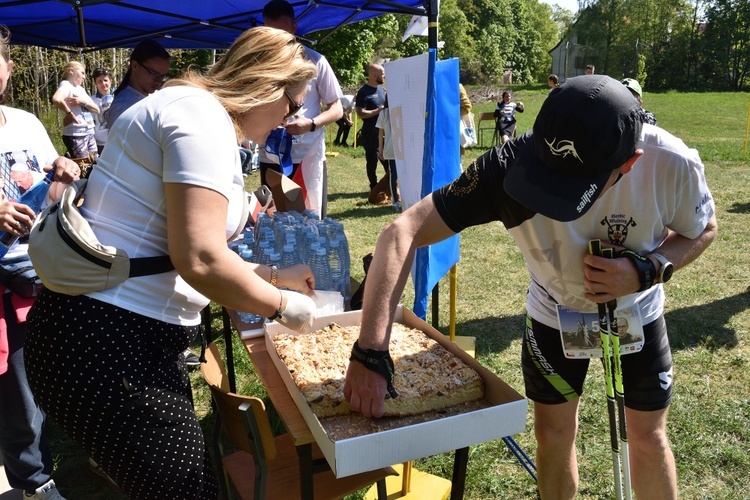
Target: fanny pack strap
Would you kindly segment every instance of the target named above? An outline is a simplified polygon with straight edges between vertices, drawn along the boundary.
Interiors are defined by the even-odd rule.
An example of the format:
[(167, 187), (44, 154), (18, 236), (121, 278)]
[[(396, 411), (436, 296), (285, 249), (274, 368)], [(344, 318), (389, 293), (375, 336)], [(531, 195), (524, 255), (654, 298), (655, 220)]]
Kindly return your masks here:
[(130, 266), (129, 277), (136, 277), (163, 273), (171, 271), (175, 269), (168, 254), (163, 256), (159, 256), (135, 258), (130, 258)]

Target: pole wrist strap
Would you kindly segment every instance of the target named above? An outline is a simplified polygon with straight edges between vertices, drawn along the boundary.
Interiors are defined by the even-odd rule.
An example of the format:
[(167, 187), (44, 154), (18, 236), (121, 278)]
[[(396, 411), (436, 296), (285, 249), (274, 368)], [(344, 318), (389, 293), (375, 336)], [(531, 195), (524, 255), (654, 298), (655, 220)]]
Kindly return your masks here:
[(653, 286), (656, 278), (656, 271), (654, 263), (650, 259), (635, 252), (632, 250), (626, 249), (617, 253), (616, 257), (625, 257), (630, 259), (636, 266), (640, 283), (640, 287), (637, 291), (639, 292), (647, 290)]
[(381, 375), (386, 379), (388, 392), (391, 398), (397, 398), (398, 394), (393, 386), (395, 375), (395, 371), (393, 362), (388, 351), (381, 351), (373, 349), (363, 349), (358, 345), (358, 341), (354, 342), (350, 360), (358, 362), (362, 364), (368, 369)]

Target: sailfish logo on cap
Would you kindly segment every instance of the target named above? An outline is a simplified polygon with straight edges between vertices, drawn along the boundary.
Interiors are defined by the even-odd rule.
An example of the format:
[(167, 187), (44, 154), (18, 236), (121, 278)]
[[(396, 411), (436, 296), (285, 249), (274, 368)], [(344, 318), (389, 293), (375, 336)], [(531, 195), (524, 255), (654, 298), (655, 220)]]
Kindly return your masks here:
[(573, 141), (569, 140), (562, 140), (558, 142), (556, 146), (555, 145), (556, 138), (549, 142), (545, 139), (545, 143), (547, 144), (549, 148), (551, 153), (556, 156), (561, 156), (564, 158), (571, 155), (583, 163), (576, 150)]

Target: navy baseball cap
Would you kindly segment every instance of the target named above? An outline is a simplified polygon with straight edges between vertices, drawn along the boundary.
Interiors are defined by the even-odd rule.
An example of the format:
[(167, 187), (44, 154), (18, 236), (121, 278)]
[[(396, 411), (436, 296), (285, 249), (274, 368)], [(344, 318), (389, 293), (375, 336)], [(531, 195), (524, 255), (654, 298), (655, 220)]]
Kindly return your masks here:
[(535, 121), (532, 133), (528, 135), (526, 143), (520, 147), (515, 160), (508, 166), (503, 187), (511, 197), (528, 208), (547, 217), (564, 222), (576, 220), (587, 212), (601, 193), (613, 170), (617, 169), (634, 155), (641, 130), (640, 105), (622, 83), (605, 75), (586, 75), (568, 79), (549, 93)]

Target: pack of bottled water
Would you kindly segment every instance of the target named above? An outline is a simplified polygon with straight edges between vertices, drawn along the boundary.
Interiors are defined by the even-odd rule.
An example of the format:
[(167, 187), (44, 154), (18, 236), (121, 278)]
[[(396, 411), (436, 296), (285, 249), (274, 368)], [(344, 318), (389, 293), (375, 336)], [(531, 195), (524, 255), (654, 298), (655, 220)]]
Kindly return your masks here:
[[(267, 265), (275, 265), (280, 269), (290, 267), (301, 263), (309, 265), (315, 277), (315, 289), (319, 290), (339, 292), (343, 297), (345, 304), (351, 297), (350, 274), (350, 258), (348, 241), (345, 234), (343, 224), (327, 217), (321, 221), (313, 210), (307, 210), (302, 213), (294, 211), (274, 213), (270, 216), (265, 213), (259, 213), (255, 226), (246, 228), (241, 239), (229, 244), (245, 261)], [(252, 321), (245, 321), (244, 313), (240, 313), (241, 320), (252, 324), (256, 318), (247, 317)]]

